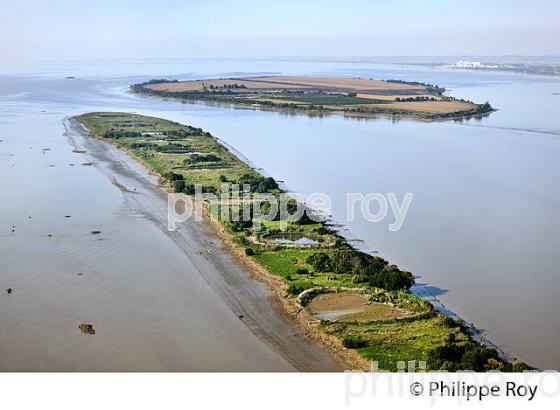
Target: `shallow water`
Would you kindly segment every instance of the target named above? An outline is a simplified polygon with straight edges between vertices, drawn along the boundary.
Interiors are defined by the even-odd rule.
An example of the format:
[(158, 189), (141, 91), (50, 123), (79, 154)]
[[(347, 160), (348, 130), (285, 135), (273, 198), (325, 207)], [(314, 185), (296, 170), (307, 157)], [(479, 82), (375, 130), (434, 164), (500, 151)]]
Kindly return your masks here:
[[(167, 199), (165, 193), (142, 167), (117, 150), (83, 136), (62, 120), (75, 109), (70, 105), (41, 102), (12, 102), (8, 99), (0, 103), (6, 108), (0, 121), (0, 196), (2, 200), (0, 215), (0, 366), (0, 371), (251, 371), (338, 370), (338, 364), (318, 346), (305, 340), (304, 333), (287, 321), (273, 304), (268, 290), (234, 265), (220, 248), (220, 243), (199, 223), (193, 223), (171, 234), (165, 229), (167, 220)], [(77, 327), (82, 323), (93, 324), (95, 335), (83, 335)], [(51, 90), (35, 89), (49, 97), (58, 92), (55, 85)], [(12, 287), (11, 295), (3, 291)]]
[[(115, 190), (97, 196), (95, 178), (103, 178), (93, 167), (47, 167), (61, 149), (71, 150), (60, 137), (61, 119), (66, 115), (94, 110), (124, 110), (160, 116), (207, 129), (304, 197), (311, 192), (325, 192), (331, 197), (334, 217), (345, 223), (347, 192), (395, 192), (400, 200), (407, 191), (415, 195), (401, 231), (389, 232), (390, 219), (376, 225), (359, 218), (346, 226), (354, 236), (365, 240), (364, 245), (419, 276), (416, 291), (439, 300), (448, 308), (488, 332), (488, 337), (513, 355), (543, 368), (560, 368), (560, 319), (559, 278), (556, 257), (560, 227), (560, 190), (556, 181), (560, 173), (560, 109), (560, 79), (504, 73), (455, 71), (414, 66), (400, 66), (375, 63), (217, 60), (163, 64), (68, 66), (28, 69), (29, 74), (2, 78), (0, 124), (2, 134), (11, 137), (0, 143), (2, 197), (10, 198), (2, 204), (2, 226), (26, 220), (25, 211), (39, 215), (42, 202), (50, 207), (62, 203), (54, 181), (66, 181), (67, 187), (82, 187), (86, 200), (75, 199), (75, 207), (58, 213), (82, 211), (83, 231), (87, 233), (108, 216), (104, 212), (119, 203), (120, 193)], [(336, 115), (318, 117), (200, 104), (184, 104), (132, 96), (124, 92), (128, 83), (163, 75), (179, 74), (179, 78), (232, 75), (241, 73), (336, 74), (425, 81), (446, 86), (452, 95), (491, 103), (500, 110), (486, 118), (461, 122), (424, 123), (383, 119), (351, 119)], [(26, 168), (16, 163), (20, 173), (10, 169), (14, 147), (1, 144), (18, 144), (19, 135), (23, 135), (19, 148)], [(42, 156), (43, 138), (56, 135), (47, 145), (57, 148)], [(13, 247), (14, 259), (29, 251), (21, 244)], [(81, 73), (85, 77), (66, 81), (63, 76)], [(113, 219), (123, 224), (127, 220), (116, 213)], [(36, 158), (23, 154), (24, 148), (36, 153)], [(80, 249), (90, 243), (76, 241), (75, 246)], [(26, 148), (40, 136), (41, 144)], [(45, 251), (43, 243), (38, 241), (39, 251)], [(39, 182), (54, 175), (46, 185)], [(87, 234), (82, 241), (92, 240)]]
[(267, 239), (272, 239), (274, 242), (286, 244), (290, 244), (309, 245), (316, 244), (320, 243), (318, 241), (304, 236), (303, 237), (295, 238), (297, 237), (292, 238), (275, 236), (271, 236)]

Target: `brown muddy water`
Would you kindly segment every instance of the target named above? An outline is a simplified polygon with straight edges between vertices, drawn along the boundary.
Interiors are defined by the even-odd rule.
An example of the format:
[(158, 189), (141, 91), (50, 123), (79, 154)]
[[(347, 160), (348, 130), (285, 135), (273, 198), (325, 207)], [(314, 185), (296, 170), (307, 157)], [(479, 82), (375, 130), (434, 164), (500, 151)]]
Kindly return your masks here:
[[(157, 197), (92, 154), (74, 153), (64, 134), (63, 119), (67, 116), (95, 110), (136, 112), (166, 118), (206, 129), (305, 198), (311, 192), (327, 193), (331, 199), (333, 215), (361, 245), (418, 276), (414, 291), (484, 330), (484, 336), (513, 356), (544, 369), (560, 369), (560, 277), (557, 258), (560, 227), (560, 120), (560, 79), (490, 71), (478, 72), (380, 63), (364, 60), (198, 60), (56, 63), (0, 66), (0, 78), (0, 336), (0, 364), (0, 368), (48, 369), (65, 368), (116, 368), (199, 369), (310, 368), (286, 359), (287, 354), (266, 336), (271, 334), (277, 340), (290, 331), (272, 332), (267, 323), (279, 323), (266, 301), (267, 293), (236, 270), (226, 276), (222, 270), (200, 268), (199, 248), (211, 247), (207, 235), (188, 234), (201, 240), (177, 245), (177, 238), (162, 232), (155, 216), (162, 210), (147, 198)], [(138, 97), (126, 92), (129, 84), (161, 77), (184, 79), (272, 74), (333, 75), (429, 82), (447, 87), (449, 94), (479, 102), (490, 101), (498, 110), (486, 118), (428, 123), (380, 118), (368, 120), (336, 116), (310, 116), (236, 108), (212, 104), (188, 104)], [(401, 231), (392, 232), (387, 229), (393, 218), (374, 224), (359, 216), (352, 222), (345, 221), (347, 192), (396, 194), (399, 200), (408, 192), (415, 194)], [(259, 316), (258, 326), (237, 318), (239, 305), (271, 314), (272, 321)], [(94, 336), (80, 334), (77, 325), (91, 321), (97, 331)], [(119, 187), (143, 189), (143, 195), (120, 191)], [(331, 364), (322, 357), (311, 361)], [(11, 286), (13, 295), (2, 293)]]
[[(154, 178), (138, 164), (114, 148), (84, 136), (71, 120), (41, 112), (21, 113), (3, 117), (0, 151), (0, 170), (2, 202), (0, 246), (0, 371), (324, 371), (341, 370), (337, 362), (286, 319), (272, 301), (269, 291), (235, 266), (202, 224), (193, 222), (172, 233), (167, 231), (167, 197)], [(78, 327), (82, 323), (93, 324), (95, 335), (83, 334)]]

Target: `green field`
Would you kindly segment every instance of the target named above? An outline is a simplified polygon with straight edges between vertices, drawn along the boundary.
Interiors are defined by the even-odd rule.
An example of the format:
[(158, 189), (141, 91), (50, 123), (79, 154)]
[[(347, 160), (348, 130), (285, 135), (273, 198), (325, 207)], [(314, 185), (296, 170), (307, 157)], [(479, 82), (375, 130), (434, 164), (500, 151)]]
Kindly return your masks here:
[(299, 95), (289, 96), (269, 96), (272, 98), (279, 100), (283, 100), (287, 102), (303, 103), (317, 105), (325, 105), (330, 106), (335, 105), (339, 106), (346, 105), (371, 104), (387, 104), (388, 101), (374, 99), (337, 95), (326, 95), (322, 94), (316, 96), (312, 95), (298, 96)]
[[(76, 118), (98, 135), (116, 145), (127, 149), (135, 156), (148, 165), (156, 172), (164, 176), (173, 173), (181, 175), (188, 185), (201, 184), (208, 190), (218, 190), (220, 186), (220, 176), (227, 175), (230, 180), (238, 180), (243, 174), (259, 175), (248, 166), (239, 160), (209, 134), (200, 129), (157, 118), (125, 113), (87, 113)], [(189, 162), (194, 155), (204, 159), (204, 155), (214, 155), (220, 159), (216, 161), (207, 161)], [(107, 136), (112, 132), (115, 136)]]

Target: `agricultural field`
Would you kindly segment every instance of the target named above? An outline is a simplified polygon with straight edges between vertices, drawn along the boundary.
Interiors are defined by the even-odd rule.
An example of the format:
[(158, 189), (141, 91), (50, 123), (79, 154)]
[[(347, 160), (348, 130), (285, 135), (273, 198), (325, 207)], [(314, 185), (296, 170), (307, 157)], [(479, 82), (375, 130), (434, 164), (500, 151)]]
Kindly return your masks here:
[(489, 103), (477, 104), (470, 101), (460, 100), (444, 95), (445, 89), (437, 86), (422, 83), (393, 80), (379, 80), (358, 78), (265, 76), (252, 77), (182, 81), (155, 80), (131, 86), (134, 92), (167, 98), (174, 98), (190, 100), (203, 100), (248, 105), (265, 109), (277, 109), (328, 112), (342, 112), (348, 115), (377, 115), (408, 116), (420, 119), (438, 119), (464, 117), (488, 113), (493, 110)]

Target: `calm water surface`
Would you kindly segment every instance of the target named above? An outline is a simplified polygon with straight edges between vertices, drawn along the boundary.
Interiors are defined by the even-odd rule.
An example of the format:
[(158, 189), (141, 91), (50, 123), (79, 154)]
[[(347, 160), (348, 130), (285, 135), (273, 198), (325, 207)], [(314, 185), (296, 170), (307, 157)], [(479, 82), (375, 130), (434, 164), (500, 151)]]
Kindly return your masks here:
[[(18, 66), (19, 74), (4, 68), (5, 76), (0, 79), (0, 132), (11, 137), (0, 143), (2, 194), (2, 225), (7, 237), (12, 220), (25, 221), (22, 209), (40, 215), (41, 203), (57, 203), (62, 197), (40, 182), (51, 173), (75, 186), (83, 186), (100, 177), (95, 169), (47, 168), (51, 153), (34, 152), (41, 165), (16, 163), (25, 195), (12, 195), (18, 188), (10, 154), (31, 144), (37, 152), (44, 144), (43, 138), (51, 138), (48, 146), (71, 150), (62, 136), (62, 117), (91, 110), (124, 110), (159, 116), (205, 128), (234, 147), (255, 164), (287, 184), (291, 190), (304, 196), (314, 191), (330, 194), (335, 219), (345, 222), (347, 192), (395, 192), (400, 199), (407, 191), (415, 194), (406, 220), (399, 233), (387, 230), (391, 219), (375, 225), (360, 218), (346, 226), (354, 236), (363, 239), (365, 246), (418, 275), (416, 292), (439, 299), (446, 307), (488, 332), (488, 337), (512, 355), (543, 368), (560, 368), (559, 270), (556, 256), (560, 229), (560, 117), (560, 79), (503, 73), (458, 71), (367, 62), (261, 61), (215, 60), (129, 63), (65, 64)], [(186, 104), (135, 97), (126, 93), (128, 83), (170, 74), (182, 78), (239, 75), (272, 73), (340, 75), (417, 80), (446, 86), (450, 94), (480, 102), (487, 100), (500, 110), (486, 118), (461, 122), (424, 123), (386, 119), (360, 120), (341, 116), (313, 117), (202, 104)], [(73, 206), (81, 211), (81, 222), (98, 220), (100, 211), (118, 199), (115, 192), (97, 193), (94, 183), (90, 192), (96, 199), (79, 201)], [(12, 257), (21, 258), (29, 250), (22, 244)], [(76, 244), (77, 252), (85, 252), (86, 243)], [(71, 74), (76, 80), (63, 79)]]

